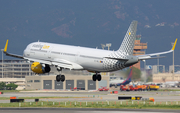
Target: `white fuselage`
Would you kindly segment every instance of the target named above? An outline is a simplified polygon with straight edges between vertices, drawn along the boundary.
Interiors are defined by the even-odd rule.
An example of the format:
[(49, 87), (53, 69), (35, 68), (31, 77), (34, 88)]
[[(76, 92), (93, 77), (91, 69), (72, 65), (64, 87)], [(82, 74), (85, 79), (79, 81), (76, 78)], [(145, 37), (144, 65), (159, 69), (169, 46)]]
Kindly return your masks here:
[(115, 84), (113, 85), (120, 83), (121, 83), (125, 80), (118, 79), (113, 80), (109, 81), (109, 84)]
[(109, 55), (114, 53), (114, 51), (110, 51), (106, 50), (89, 48), (76, 46), (72, 46), (59, 44), (46, 43), (42, 42), (36, 42), (28, 45), (26, 49), (24, 51), (24, 57), (33, 59), (37, 59), (45, 61), (54, 62), (60, 62), (62, 59), (67, 61), (70, 62), (80, 65), (79, 67), (83, 66), (81, 67), (83, 68), (71, 68), (74, 69), (83, 69), (91, 71), (100, 72), (114, 71), (119, 70), (123, 68), (125, 68), (124, 63), (125, 62), (121, 61), (109, 59), (104, 58), (104, 57), (108, 57)]

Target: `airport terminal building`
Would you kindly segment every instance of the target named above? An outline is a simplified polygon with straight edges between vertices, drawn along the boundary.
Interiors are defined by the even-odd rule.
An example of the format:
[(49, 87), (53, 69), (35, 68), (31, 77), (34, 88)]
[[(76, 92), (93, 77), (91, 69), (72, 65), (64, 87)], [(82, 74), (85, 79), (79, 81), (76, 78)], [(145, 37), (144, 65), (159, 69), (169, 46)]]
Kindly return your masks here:
[[(81, 90), (97, 90), (101, 87), (105, 87), (109, 88), (109, 78), (110, 76), (105, 73), (101, 73), (102, 75), (102, 80), (100, 81), (92, 81), (92, 73), (90, 73), (86, 71), (75, 71), (63, 70), (63, 73), (66, 77), (64, 82), (57, 82), (56, 79), (56, 75), (58, 74), (56, 68), (51, 67), (51, 72), (46, 74), (39, 75), (35, 75), (35, 73), (31, 71), (31, 64), (26, 61), (22, 60), (4, 60), (2, 64), (2, 60), (0, 60), (0, 82), (6, 82), (6, 84), (13, 83), (17, 84), (19, 86), (18, 89), (23, 89), (32, 90), (36, 89), (41, 90), (45, 89), (52, 90), (69, 90), (75, 88), (77, 88)], [(159, 73), (157, 74), (153, 74), (152, 78), (153, 82), (157, 83), (161, 83), (169, 81), (180, 81), (180, 74), (164, 73)]]
[(56, 79), (56, 74), (58, 74), (56, 68), (51, 67), (51, 73), (44, 74), (40, 75), (35, 75), (35, 73), (31, 71), (31, 64), (24, 60), (4, 60), (2, 64), (2, 60), (0, 60), (0, 82), (6, 82), (6, 84), (13, 83), (17, 84), (19, 86), (18, 89), (23, 89), (32, 90), (36, 89), (41, 90), (45, 89), (60, 90), (69, 90), (75, 88), (77, 88), (81, 90), (96, 90), (102, 86), (105, 87), (109, 87), (109, 76), (103, 73), (102, 74), (102, 80), (100, 81), (92, 81), (92, 74), (86, 71), (75, 71), (63, 70), (63, 73), (65, 76), (66, 77), (64, 82), (57, 82)]
[(91, 75), (67, 75), (66, 73), (66, 78), (64, 82), (57, 82), (56, 79), (56, 75), (40, 76), (26, 76), (26, 82), (25, 86), (27, 90), (40, 90), (44, 89), (53, 90), (71, 90), (75, 88), (79, 89), (80, 90), (99, 90), (97, 89), (101, 87), (105, 87), (109, 88), (109, 76), (102, 76), (102, 80), (100, 81), (93, 81)]

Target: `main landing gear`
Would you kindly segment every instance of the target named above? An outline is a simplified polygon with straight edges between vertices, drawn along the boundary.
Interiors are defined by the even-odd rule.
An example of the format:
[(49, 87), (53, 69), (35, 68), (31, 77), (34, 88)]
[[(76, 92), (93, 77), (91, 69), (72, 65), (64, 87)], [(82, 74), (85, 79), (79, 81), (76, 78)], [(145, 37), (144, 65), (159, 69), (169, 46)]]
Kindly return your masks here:
[(65, 78), (65, 76), (63, 75), (57, 75), (56, 77), (56, 81), (59, 82), (60, 81), (64, 82)]
[(93, 75), (92, 78), (93, 81), (97, 81), (95, 80), (101, 81), (101, 75), (98, 73), (97, 73)]
[[(65, 75), (62, 75), (60, 74), (56, 76), (56, 81), (59, 82), (59, 81), (64, 82), (65, 80)], [(62, 70), (62, 68), (57, 68), (57, 70), (61, 72)]]

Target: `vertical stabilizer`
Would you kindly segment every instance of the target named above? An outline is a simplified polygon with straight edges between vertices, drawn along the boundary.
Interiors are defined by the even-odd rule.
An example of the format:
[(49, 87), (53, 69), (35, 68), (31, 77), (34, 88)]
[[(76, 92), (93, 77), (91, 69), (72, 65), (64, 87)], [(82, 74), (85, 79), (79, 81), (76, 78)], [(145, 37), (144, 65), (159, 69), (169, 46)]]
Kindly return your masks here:
[(125, 53), (127, 55), (132, 55), (133, 54), (134, 44), (136, 37), (137, 23), (139, 22), (135, 21), (132, 21), (132, 22), (126, 34), (120, 47), (118, 50), (119, 51)]

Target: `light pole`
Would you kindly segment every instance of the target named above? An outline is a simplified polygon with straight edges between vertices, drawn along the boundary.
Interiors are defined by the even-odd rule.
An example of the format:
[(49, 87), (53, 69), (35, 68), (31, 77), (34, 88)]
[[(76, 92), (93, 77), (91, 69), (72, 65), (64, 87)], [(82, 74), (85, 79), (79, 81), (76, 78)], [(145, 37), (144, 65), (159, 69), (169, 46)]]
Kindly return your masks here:
[[(173, 73), (172, 78), (173, 82), (174, 80), (174, 49), (173, 51), (173, 69), (172, 72), (173, 70), (172, 75)], [(175, 42), (171, 43), (171, 44), (173, 48), (174, 43)]]
[(159, 73), (159, 55), (157, 55), (158, 59), (157, 60), (157, 73)]
[(2, 53), (2, 79), (3, 77), (3, 53), (4, 49), (1, 49)]
[(141, 60), (144, 62), (144, 67), (145, 77), (145, 81), (146, 83), (146, 78), (147, 80), (146, 75), (146, 60)]
[(108, 47), (108, 49), (109, 51), (112, 44), (111, 43), (107, 43), (105, 44), (101, 44), (102, 49), (105, 49), (103, 48)]
[(108, 47), (108, 51), (109, 49), (110, 51), (111, 43), (108, 43), (107, 42), (106, 47)]
[(104, 49), (106, 46), (107, 45), (101, 44), (102, 49), (104, 50)]

